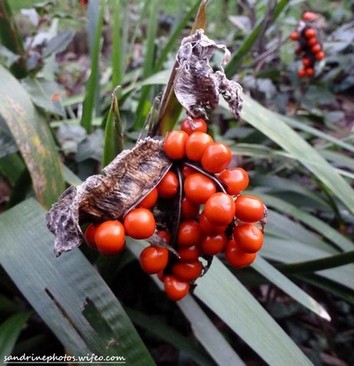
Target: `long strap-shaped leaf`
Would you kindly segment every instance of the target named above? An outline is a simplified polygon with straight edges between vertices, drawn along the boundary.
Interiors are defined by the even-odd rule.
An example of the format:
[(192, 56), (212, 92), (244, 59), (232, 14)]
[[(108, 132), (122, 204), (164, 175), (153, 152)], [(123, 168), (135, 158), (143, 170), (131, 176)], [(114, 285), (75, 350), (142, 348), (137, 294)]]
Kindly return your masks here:
[(11, 355), (15, 344), (20, 333), (22, 329), (26, 324), (28, 320), (32, 314), (29, 310), (24, 312), (20, 312), (12, 316), (4, 321), (0, 326), (0, 358), (1, 362), (5, 361), (5, 357)]
[(107, 166), (124, 148), (124, 140), (123, 136), (122, 125), (119, 110), (118, 100), (117, 93), (120, 88), (116, 87), (112, 94), (112, 99), (110, 109), (106, 120), (105, 131), (104, 144), (103, 150), (102, 163), (103, 167)]
[(330, 321), (331, 317), (321, 304), (319, 303), (294, 283), (281, 273), (269, 263), (260, 256), (258, 256), (252, 267), (271, 282), (297, 301), (324, 319)]
[(295, 365), (299, 366), (312, 364), (305, 356), (302, 352), (283, 330), (255, 299), (250, 293), (226, 267), (221, 262), (218, 258), (214, 258), (213, 263), (205, 277), (197, 281), (198, 285), (195, 291), (196, 296), (198, 297), (253, 349), (270, 365), (288, 365), (290, 361)]
[[(191, 341), (190, 337), (182, 335), (182, 334), (170, 326), (159, 316), (153, 316), (150, 314), (145, 314), (144, 312), (133, 309), (129, 309), (125, 308), (128, 314), (134, 323), (147, 330), (151, 333), (155, 335), (160, 339), (166, 341), (172, 345), (178, 350), (192, 359), (197, 364), (205, 366), (214, 366), (215, 364), (208, 356), (204, 350), (195, 342)], [(220, 335), (216, 327), (211, 335), (209, 331), (210, 338), (213, 338), (213, 342), (215, 343), (215, 335)], [(194, 301), (188, 296), (188, 300)], [(192, 307), (188, 308), (193, 311)], [(198, 340), (199, 336), (195, 336)], [(210, 352), (210, 349), (205, 349)]]
[(245, 101), (242, 113), (242, 118), (268, 137), (277, 144), (287, 151), (296, 159), (300, 162), (331, 190), (335, 196), (337, 196), (350, 211), (354, 213), (354, 191), (341, 175), (304, 139), (298, 134), (282, 120), (282, 116), (272, 111), (268, 110), (250, 97), (245, 96)]
[(219, 365), (224, 365), (242, 366), (246, 365), (225, 339), (223, 334), (221, 333), (194, 299), (189, 295), (181, 301), (178, 304), (180, 308), (190, 323), (195, 336), (218, 364)]
[(33, 183), (34, 190), (39, 201), (43, 205), (48, 208), (55, 202), (65, 187), (58, 153), (48, 125), (34, 107), (29, 95), (19, 82), (5, 69), (0, 64), (0, 114), (3, 118), (8, 126), (16, 142), (30, 172)]
[(95, 108), (98, 107), (99, 86), (99, 64), (101, 44), (104, 8), (103, 4), (100, 1), (96, 0), (90, 2), (88, 12), (88, 20), (89, 24), (88, 29), (89, 40), (91, 59), (91, 69), (89, 78), (87, 82), (83, 107), (83, 111), (81, 121), (81, 125), (85, 128), (88, 133), (90, 133), (92, 129), (92, 120), (94, 116)]
[(154, 365), (151, 357), (126, 314), (116, 298), (96, 271), (79, 250), (74, 251), (69, 255), (57, 258), (53, 255), (53, 238), (47, 229), (45, 223), (45, 212), (35, 200), (30, 199), (13, 208), (0, 216), (0, 263), (11, 278), (36, 311), (53, 331), (69, 353), (76, 355), (85, 355), (90, 352), (99, 355), (111, 355), (124, 357), (128, 365)]
[[(333, 253), (328, 251), (325, 247), (321, 248), (315, 247), (308, 243), (299, 241), (295, 239), (283, 238), (266, 236), (265, 244), (262, 249), (262, 257), (290, 265), (291, 275), (302, 275), (302, 271), (306, 271), (304, 278), (308, 277), (309, 266), (305, 263), (310, 261), (310, 267), (314, 265), (315, 274), (330, 280), (338, 285), (344, 286), (354, 291), (354, 263), (348, 264), (347, 259), (350, 260), (353, 252), (342, 253), (342, 255), (333, 255)], [(282, 266), (282, 270), (286, 271), (286, 266)], [(327, 265), (329, 269), (324, 269)], [(298, 274), (295, 270), (299, 270)]]
[(262, 198), (266, 205), (277, 209), (284, 214), (291, 216), (305, 224), (315, 230), (322, 235), (332, 242), (335, 246), (341, 250), (345, 251), (349, 251), (353, 250), (353, 245), (352, 241), (347, 238), (339, 232), (323, 221), (318, 218), (295, 206), (279, 198), (271, 196), (272, 195), (262, 194)]

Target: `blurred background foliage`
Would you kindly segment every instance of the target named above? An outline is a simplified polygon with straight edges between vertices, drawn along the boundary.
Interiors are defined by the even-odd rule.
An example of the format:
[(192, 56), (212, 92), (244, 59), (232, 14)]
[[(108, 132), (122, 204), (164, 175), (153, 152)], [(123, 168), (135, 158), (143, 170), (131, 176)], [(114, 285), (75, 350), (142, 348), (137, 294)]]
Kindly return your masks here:
[[(201, 1), (66, 0), (60, 1), (0, 0), (0, 259), (0, 355), (86, 353), (127, 356), (127, 364), (190, 365), (225, 364), (280, 364), (353, 365), (354, 237), (354, 97), (354, 4), (350, 1), (322, 1), (280, 0), (248, 1), (210, 0), (206, 7), (206, 21), (203, 11), (196, 16)], [(225, 72), (243, 86), (246, 93), (241, 121), (235, 121), (223, 104), (210, 115), (211, 129), (216, 139), (225, 141), (233, 148), (236, 164), (248, 170), (251, 180), (249, 191), (262, 197), (269, 209), (265, 244), (260, 257), (251, 268), (237, 271), (216, 260), (208, 275), (199, 280), (195, 294), (176, 304), (168, 300), (156, 281), (141, 271), (137, 260), (142, 244), (131, 242), (123, 255), (104, 258), (84, 247), (56, 260), (52, 251), (53, 238), (46, 229), (44, 213), (69, 184), (75, 184), (100, 170), (124, 147), (132, 147), (144, 130), (144, 125), (156, 96), (161, 94), (173, 67), (175, 54), (183, 37), (190, 33), (195, 19), (216, 42), (226, 44), (233, 54)], [(294, 44), (288, 38), (303, 13), (308, 10), (318, 12), (326, 59), (319, 64), (312, 79), (298, 79)], [(185, 114), (170, 102), (167, 126), (173, 127)], [(117, 85), (116, 100), (111, 94)]]

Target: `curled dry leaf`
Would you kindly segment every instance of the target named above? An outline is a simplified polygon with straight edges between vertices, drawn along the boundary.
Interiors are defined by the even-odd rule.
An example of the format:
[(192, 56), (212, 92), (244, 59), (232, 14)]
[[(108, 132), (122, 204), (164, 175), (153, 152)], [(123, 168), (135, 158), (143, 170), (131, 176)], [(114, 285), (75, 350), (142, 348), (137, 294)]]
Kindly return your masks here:
[(218, 71), (214, 71), (210, 64), (211, 59), (217, 49), (223, 50), (224, 54), (223, 64), (227, 63), (230, 57), (230, 53), (225, 45), (217, 44), (206, 36), (203, 30), (199, 29), (192, 35), (184, 38), (177, 54), (176, 59), (178, 66), (177, 74), (174, 88), (177, 99), (186, 110), (189, 115), (195, 118), (200, 117), (206, 118), (207, 111), (213, 110), (218, 106), (220, 93), (229, 105), (230, 109), (237, 119), (242, 108), (242, 88), (237, 82), (227, 79), (222, 66)]
[(159, 182), (170, 168), (171, 163), (162, 151), (162, 141), (151, 138), (147, 138), (138, 142), (132, 150), (125, 150), (116, 157), (108, 166), (103, 169), (104, 174), (91, 176), (79, 186), (75, 187), (71, 186), (64, 192), (57, 203), (53, 205), (51, 209), (47, 214), (47, 225), (50, 231), (56, 236), (54, 247), (55, 254), (59, 256), (62, 252), (70, 251), (80, 245), (83, 239), (83, 235), (80, 225), (85, 222), (100, 222), (112, 219), (120, 219), (140, 202)]

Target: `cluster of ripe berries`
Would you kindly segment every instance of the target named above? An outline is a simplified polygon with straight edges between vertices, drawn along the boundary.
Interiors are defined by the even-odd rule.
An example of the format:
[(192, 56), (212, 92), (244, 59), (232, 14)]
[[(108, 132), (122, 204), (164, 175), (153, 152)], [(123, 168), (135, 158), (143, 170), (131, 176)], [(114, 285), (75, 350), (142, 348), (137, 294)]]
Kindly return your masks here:
[(302, 67), (298, 71), (298, 75), (300, 78), (307, 77), (312, 77), (315, 73), (315, 67), (316, 63), (324, 59), (325, 55), (320, 41), (318, 32), (317, 28), (312, 23), (318, 18), (317, 14), (310, 12), (306, 12), (302, 15), (302, 19), (299, 23), (297, 29), (290, 34), (291, 40), (298, 42), (298, 47), (296, 53), (301, 59), (302, 63)]
[[(192, 119), (188, 118), (181, 123), (181, 129), (169, 132), (164, 140), (163, 147), (164, 152), (173, 162), (172, 167), (153, 190), (133, 209), (124, 217), (123, 221), (107, 221), (97, 225), (90, 224), (85, 233), (86, 242), (104, 254), (114, 254), (125, 248), (125, 235), (138, 239), (148, 239), (152, 244), (144, 249), (140, 255), (140, 265), (147, 274), (156, 274), (163, 283), (166, 294), (170, 299), (177, 301), (184, 297), (192, 287), (196, 279), (203, 275), (206, 270), (201, 257), (208, 261), (215, 255), (223, 252), (227, 262), (233, 267), (240, 268), (252, 264), (263, 244), (263, 228), (267, 209), (258, 197), (241, 193), (250, 184), (247, 172), (241, 167), (227, 169), (232, 159), (232, 152), (227, 145), (215, 141), (207, 132), (207, 125), (203, 119)], [(173, 228), (159, 222), (158, 207), (174, 207), (177, 198), (179, 202), (178, 226)], [(152, 240), (156, 235), (160, 242)]]

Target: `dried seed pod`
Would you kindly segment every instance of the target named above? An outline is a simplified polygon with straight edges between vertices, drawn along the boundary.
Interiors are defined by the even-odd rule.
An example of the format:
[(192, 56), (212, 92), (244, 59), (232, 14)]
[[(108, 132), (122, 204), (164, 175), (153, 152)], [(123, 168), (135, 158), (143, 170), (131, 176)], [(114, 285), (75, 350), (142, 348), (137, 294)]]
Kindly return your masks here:
[(224, 58), (223, 63), (227, 63), (230, 57), (230, 53), (225, 45), (219, 45), (205, 35), (203, 30), (199, 29), (194, 34), (183, 39), (182, 44), (177, 54), (176, 59), (179, 66), (177, 71), (177, 75), (174, 89), (177, 99), (186, 110), (189, 115), (195, 118), (201, 117), (206, 118), (207, 111), (213, 110), (218, 106), (220, 93), (229, 105), (236, 118), (238, 118), (242, 107), (242, 88), (239, 84), (232, 80), (227, 79), (222, 66), (219, 71), (214, 71), (209, 62), (217, 49), (224, 50)]
[(159, 182), (170, 168), (171, 162), (162, 151), (162, 141), (151, 138), (147, 138), (138, 142), (132, 150), (125, 150), (116, 157), (108, 166), (103, 169), (103, 175), (93, 175), (77, 187), (69, 187), (62, 195), (47, 214), (47, 225), (50, 231), (56, 236), (54, 247), (55, 254), (59, 256), (62, 252), (70, 251), (81, 244), (83, 237), (80, 224), (87, 221), (96, 222), (114, 219), (120, 219), (140, 202)]

